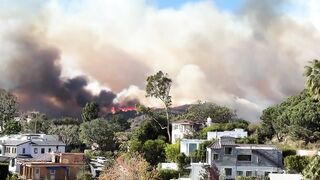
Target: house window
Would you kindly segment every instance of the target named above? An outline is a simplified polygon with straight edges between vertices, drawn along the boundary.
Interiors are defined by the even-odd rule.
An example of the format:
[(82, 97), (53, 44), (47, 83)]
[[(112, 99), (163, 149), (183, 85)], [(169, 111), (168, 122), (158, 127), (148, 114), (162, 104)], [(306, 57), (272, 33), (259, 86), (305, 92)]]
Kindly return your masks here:
[(252, 171), (246, 171), (246, 176), (252, 176)]
[(41, 154), (44, 154), (45, 152), (45, 148), (41, 148)]
[(237, 176), (243, 176), (243, 171), (237, 171)]
[(38, 154), (38, 148), (34, 148), (34, 154)]
[(22, 149), (22, 154), (25, 154), (25, 148)]
[(227, 155), (231, 155), (232, 153), (232, 147), (225, 147), (225, 154)]
[(228, 176), (232, 176), (232, 168), (225, 168), (225, 175)]
[(172, 129), (176, 130), (180, 127), (178, 125), (174, 125), (174, 128)]
[(51, 148), (48, 148), (48, 152), (51, 153)]
[(217, 154), (213, 154), (213, 160), (218, 160), (219, 159), (219, 155)]
[(189, 154), (193, 152), (197, 149), (197, 144), (193, 143), (190, 143), (189, 146)]
[(238, 155), (237, 158), (238, 161), (244, 161), (251, 162), (251, 155)]

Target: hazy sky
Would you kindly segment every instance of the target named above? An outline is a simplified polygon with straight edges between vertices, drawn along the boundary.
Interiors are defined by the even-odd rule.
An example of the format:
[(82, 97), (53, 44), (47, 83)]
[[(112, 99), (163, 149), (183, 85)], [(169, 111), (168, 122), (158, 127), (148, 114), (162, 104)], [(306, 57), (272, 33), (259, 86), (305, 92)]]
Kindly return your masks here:
[(10, 90), (18, 96), (22, 110), (40, 110), (55, 116), (76, 114), (87, 100), (96, 100), (102, 103), (107, 109), (114, 104), (133, 104), (138, 101), (145, 104), (156, 106), (158, 101), (146, 99), (144, 95), (145, 80), (147, 76), (161, 70), (168, 73), (173, 81), (172, 97), (174, 105), (193, 103), (198, 100), (214, 102), (235, 109), (240, 117), (253, 121), (257, 121), (263, 109), (301, 91), (304, 87), (303, 68), (309, 60), (320, 57), (320, 0), (213, 0), (209, 1), (191, 0), (65, 0), (22, 1), (4, 0), (0, 5), (0, 38), (1, 48), (0, 87)]

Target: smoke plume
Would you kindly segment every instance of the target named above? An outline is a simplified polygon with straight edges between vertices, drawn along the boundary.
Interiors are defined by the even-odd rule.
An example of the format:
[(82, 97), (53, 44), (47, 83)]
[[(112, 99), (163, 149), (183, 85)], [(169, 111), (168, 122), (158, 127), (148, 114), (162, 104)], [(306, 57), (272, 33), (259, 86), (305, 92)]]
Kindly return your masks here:
[[(174, 105), (196, 102), (198, 100), (215, 102), (235, 109), (240, 117), (253, 121), (258, 121), (262, 110), (302, 90), (304, 86), (303, 69), (307, 62), (320, 56), (320, 36), (319, 11), (320, 3), (316, 0), (305, 1), (297, 0), (267, 0), (263, 1), (245, 0), (239, 10), (230, 12), (219, 8), (214, 1), (199, 1), (186, 3), (176, 8), (160, 8), (143, 0), (127, 0), (107, 1), (103, 0), (59, 1), (39, 1), (31, 3), (22, 3), (11, 0), (1, 4), (0, 23), (1, 63), (0, 72), (3, 78), (0, 79), (0, 86), (13, 91), (18, 95), (23, 109), (40, 110), (53, 115), (77, 114), (86, 101), (95, 100), (108, 109), (112, 106), (124, 106), (128, 103), (133, 104), (138, 101), (151, 106), (160, 105), (157, 101), (144, 98), (144, 86), (146, 77), (160, 70), (168, 73), (173, 81), (172, 95)], [(93, 82), (97, 82), (98, 86), (90, 86)]]

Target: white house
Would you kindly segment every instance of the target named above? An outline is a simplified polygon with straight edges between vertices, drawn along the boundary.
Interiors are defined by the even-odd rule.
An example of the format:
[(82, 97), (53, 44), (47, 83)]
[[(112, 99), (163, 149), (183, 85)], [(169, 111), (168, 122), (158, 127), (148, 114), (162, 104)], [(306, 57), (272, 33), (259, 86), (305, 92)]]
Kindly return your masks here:
[(64, 153), (66, 145), (62, 142), (58, 140), (58, 136), (53, 135), (37, 134), (23, 134), (19, 135), (12, 135), (4, 136), (0, 137), (0, 157), (10, 157), (11, 159), (9, 165), (9, 171), (13, 173), (19, 172), (19, 168), (16, 164), (18, 158), (33, 159), (46, 158), (47, 155), (53, 152), (59, 152)]
[(232, 137), (237, 138), (243, 138), (248, 136), (248, 132), (247, 132), (243, 129), (234, 129), (233, 131), (229, 131), (217, 132), (207, 132), (207, 139), (210, 140), (215, 139), (219, 139), (224, 136)]
[(194, 152), (194, 151), (199, 149), (201, 143), (202, 143), (207, 140), (195, 139), (182, 139), (180, 142), (180, 153), (183, 153), (188, 156), (193, 152)]
[(172, 144), (176, 143), (178, 139), (182, 139), (187, 135), (192, 135), (193, 132), (199, 128), (200, 124), (189, 120), (178, 120), (180, 121), (172, 122)]

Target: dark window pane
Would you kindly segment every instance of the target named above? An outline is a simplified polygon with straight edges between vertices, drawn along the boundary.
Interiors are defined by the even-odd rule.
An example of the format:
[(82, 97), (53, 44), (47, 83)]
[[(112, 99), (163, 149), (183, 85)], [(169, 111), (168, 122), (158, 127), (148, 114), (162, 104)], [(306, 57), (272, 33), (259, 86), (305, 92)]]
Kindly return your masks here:
[(251, 161), (251, 155), (238, 155), (237, 158), (238, 161)]

